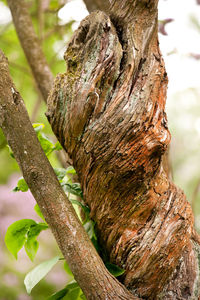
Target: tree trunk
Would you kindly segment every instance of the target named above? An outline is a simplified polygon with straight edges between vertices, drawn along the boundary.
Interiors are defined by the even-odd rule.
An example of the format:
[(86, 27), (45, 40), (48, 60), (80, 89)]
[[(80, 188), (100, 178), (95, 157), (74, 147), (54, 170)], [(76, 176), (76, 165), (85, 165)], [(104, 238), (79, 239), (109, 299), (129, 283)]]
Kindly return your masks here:
[(157, 0), (124, 1), (112, 0), (110, 19), (104, 12), (95, 12), (83, 20), (68, 46), (65, 55), (67, 67), (66, 73), (57, 76), (51, 93), (48, 100), (48, 109), (47, 116), (56, 135), (72, 159), (82, 187), (85, 201), (91, 209), (91, 216), (96, 223), (99, 240), (111, 262), (127, 270), (121, 280), (130, 291), (143, 299), (199, 299), (199, 262), (200, 252), (199, 239), (195, 231), (192, 210), (182, 191), (171, 182), (163, 166), (162, 158), (170, 142), (170, 138), (165, 110), (167, 76), (159, 46), (157, 28)]

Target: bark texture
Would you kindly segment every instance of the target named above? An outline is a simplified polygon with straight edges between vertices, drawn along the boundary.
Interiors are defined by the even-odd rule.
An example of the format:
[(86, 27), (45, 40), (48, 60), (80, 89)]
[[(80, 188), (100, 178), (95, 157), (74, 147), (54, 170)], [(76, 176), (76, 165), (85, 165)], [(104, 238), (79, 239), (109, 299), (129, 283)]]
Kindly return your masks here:
[(114, 0), (112, 4), (110, 18), (102, 12), (95, 12), (83, 20), (68, 46), (65, 57), (67, 67), (65, 74), (59, 74), (56, 78), (53, 89), (49, 97), (47, 116), (56, 135), (72, 159), (81, 183), (85, 201), (91, 209), (91, 217), (96, 221), (99, 239), (110, 261), (127, 270), (121, 280), (128, 289), (143, 299), (199, 299), (199, 263), (200, 247), (194, 230), (192, 210), (182, 191), (171, 182), (163, 166), (162, 158), (170, 142), (170, 137), (165, 110), (167, 75), (159, 47), (157, 29), (157, 1), (151, 0), (134, 1), (126, 0), (122, 1)]
[(118, 282), (108, 271), (91, 243), (76, 214), (71, 204), (63, 191), (51, 166), (40, 145), (30, 121), (22, 99), (15, 87), (9, 74), (7, 60), (0, 50), (0, 125), (19, 165), (26, 181), (46, 220), (52, 230), (57, 242), (75, 277), (87, 298), (93, 300), (99, 299), (103, 300), (108, 299), (122, 299), (126, 300), (133, 299), (139, 299), (130, 294), (123, 285)]

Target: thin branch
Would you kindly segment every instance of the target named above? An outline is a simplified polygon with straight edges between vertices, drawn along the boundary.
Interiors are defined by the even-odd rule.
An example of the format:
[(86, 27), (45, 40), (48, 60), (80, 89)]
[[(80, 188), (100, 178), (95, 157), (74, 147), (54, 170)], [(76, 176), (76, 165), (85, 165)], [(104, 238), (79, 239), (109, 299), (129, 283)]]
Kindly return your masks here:
[(84, 0), (84, 2), (89, 12), (96, 11), (94, 10), (99, 10), (109, 13), (109, 8), (110, 4), (109, 0)]
[(22, 171), (24, 177), (47, 222), (52, 230), (56, 240), (76, 279), (83, 291), (87, 299), (138, 299), (128, 292), (125, 287), (116, 280), (107, 270), (90, 241), (77, 216), (71, 204), (65, 194), (47, 158), (42, 150), (27, 113), (23, 100), (14, 85), (9, 73), (7, 59), (0, 50), (0, 125), (7, 140)]
[(44, 24), (44, 14), (43, 9), (42, 0), (37, 0), (37, 8), (38, 24), (38, 33), (39, 39), (42, 43), (43, 40), (43, 36)]
[(192, 195), (191, 204), (194, 215), (195, 213), (195, 204), (198, 194), (200, 187), (200, 179), (199, 179), (196, 185)]
[(31, 122), (34, 123), (36, 121), (41, 105), (42, 100), (40, 96), (39, 95), (33, 108), (33, 109), (31, 117)]
[(8, 5), (10, 8), (17, 33), (21, 44), (33, 73), (35, 79), (37, 83), (39, 89), (46, 103), (48, 95), (51, 88), (53, 81), (53, 75), (47, 63), (46, 59), (42, 50), (40, 44), (39, 40), (34, 30), (33, 24), (28, 11), (27, 5), (24, 0), (7, 0)]

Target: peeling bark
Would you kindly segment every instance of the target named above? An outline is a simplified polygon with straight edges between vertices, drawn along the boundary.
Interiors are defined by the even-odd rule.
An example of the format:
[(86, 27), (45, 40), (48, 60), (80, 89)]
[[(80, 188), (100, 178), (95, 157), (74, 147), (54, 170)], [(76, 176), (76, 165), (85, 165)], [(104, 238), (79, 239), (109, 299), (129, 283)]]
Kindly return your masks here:
[(85, 201), (91, 209), (91, 217), (96, 221), (99, 240), (111, 262), (127, 270), (121, 280), (129, 290), (143, 299), (199, 299), (199, 262), (200, 246), (194, 230), (194, 224), (192, 210), (182, 191), (171, 182), (163, 166), (162, 158), (170, 142), (170, 138), (165, 110), (166, 92), (168, 79), (159, 47), (157, 29), (157, 1), (150, 0), (134, 1), (126, 0), (122, 2), (115, 0), (112, 4), (110, 18), (102, 12), (95, 12), (83, 20), (68, 46), (65, 57), (67, 68), (65, 74), (59, 74), (56, 78), (53, 89), (48, 99), (48, 109), (47, 116), (57, 137), (72, 159), (82, 187)]

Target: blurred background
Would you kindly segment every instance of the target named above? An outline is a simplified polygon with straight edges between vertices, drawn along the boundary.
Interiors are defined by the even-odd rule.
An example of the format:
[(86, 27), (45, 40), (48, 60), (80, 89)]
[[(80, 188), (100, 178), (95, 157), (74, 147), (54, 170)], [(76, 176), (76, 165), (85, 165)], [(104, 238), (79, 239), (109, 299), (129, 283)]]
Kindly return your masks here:
[[(196, 227), (200, 232), (200, 5), (198, 0), (160, 0), (159, 7), (159, 17), (160, 45), (165, 61), (169, 79), (167, 106), (168, 122), (172, 137), (170, 152), (170, 160), (174, 182), (183, 189), (194, 210)], [(39, 283), (33, 290), (31, 296), (27, 295), (23, 282), (25, 274), (37, 264), (57, 255), (61, 255), (52, 235), (48, 230), (43, 232), (39, 237), (40, 246), (33, 264), (22, 249), (19, 254), (17, 262), (4, 246), (4, 236), (9, 225), (15, 221), (25, 218), (30, 218), (40, 221), (34, 210), (35, 201), (29, 191), (24, 193), (20, 192), (16, 193), (12, 192), (21, 174), (15, 160), (9, 155), (9, 151), (2, 133), (0, 129), (0, 300), (11, 300), (46, 299), (50, 294), (63, 287), (67, 281), (67, 275), (63, 268), (63, 262), (59, 262), (43, 281)], [(63, 57), (67, 42), (79, 23), (88, 13), (81, 0), (27, 0), (34, 25), (49, 64), (54, 75), (65, 71), (65, 64)], [(45, 105), (38, 91), (25, 57), (18, 40), (12, 21), (11, 15), (5, 1), (0, 0), (0, 47), (9, 59), (11, 75), (24, 100), (32, 122), (45, 124), (45, 133), (54, 141), (52, 132), (44, 114), (46, 109)], [(50, 158), (53, 167), (60, 167), (60, 163), (54, 153)]]

